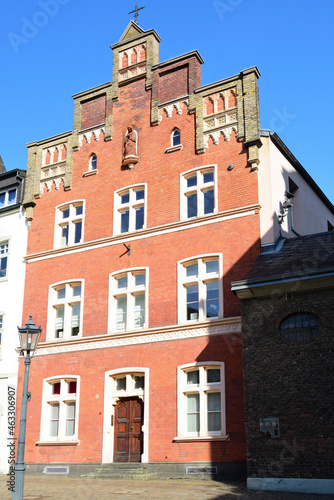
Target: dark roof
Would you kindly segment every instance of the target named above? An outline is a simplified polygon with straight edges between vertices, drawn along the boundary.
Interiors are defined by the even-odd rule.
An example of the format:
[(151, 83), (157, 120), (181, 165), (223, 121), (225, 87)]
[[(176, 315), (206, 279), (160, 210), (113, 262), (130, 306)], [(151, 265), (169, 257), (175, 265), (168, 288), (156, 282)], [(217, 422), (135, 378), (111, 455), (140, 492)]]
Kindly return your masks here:
[(308, 276), (325, 272), (334, 267), (334, 231), (329, 232), (286, 239), (280, 250), (262, 254), (257, 258), (253, 266), (244, 279), (248, 281), (269, 280), (278, 277), (282, 279), (297, 275)]

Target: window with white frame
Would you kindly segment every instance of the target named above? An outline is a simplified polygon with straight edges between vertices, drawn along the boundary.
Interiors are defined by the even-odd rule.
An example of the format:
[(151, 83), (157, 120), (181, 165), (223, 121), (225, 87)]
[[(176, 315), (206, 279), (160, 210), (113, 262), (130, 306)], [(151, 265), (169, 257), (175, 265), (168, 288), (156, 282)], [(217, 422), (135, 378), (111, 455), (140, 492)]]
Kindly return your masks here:
[(209, 362), (201, 364), (178, 366), (178, 437), (198, 438), (209, 437), (220, 437), (225, 436), (226, 432), (225, 415), (225, 394), (224, 363), (218, 362)]
[(182, 220), (210, 214), (217, 212), (217, 192), (216, 169), (213, 165), (209, 167), (205, 167), (187, 172), (181, 175), (180, 185), (181, 185), (181, 218)]
[(145, 204), (146, 194), (146, 189), (145, 185), (138, 185), (115, 192), (115, 209), (114, 232), (115, 234), (131, 232), (142, 229), (146, 226)]
[(147, 271), (142, 269), (140, 270), (128, 270), (118, 274), (110, 276), (110, 301), (111, 305), (109, 313), (109, 331), (116, 331), (134, 330), (146, 327), (147, 323)]
[(223, 316), (222, 268), (221, 255), (198, 257), (178, 263), (178, 273), (179, 299), (178, 303), (179, 317), (179, 322), (183, 323), (189, 321), (202, 321), (219, 318)]
[(97, 168), (97, 158), (96, 154), (92, 154), (90, 158), (89, 165), (89, 171), (95, 171)]
[(62, 442), (78, 440), (78, 418), (79, 386), (79, 377), (62, 377), (44, 380), (41, 430), (40, 441), (58, 441)]
[(8, 254), (9, 254), (9, 241), (5, 241), (0, 243), (0, 279), (2, 278), (6, 278), (7, 276)]
[(63, 247), (80, 243), (83, 241), (83, 216), (84, 206), (82, 201), (78, 201), (60, 206), (56, 208), (56, 217), (55, 240), (55, 247)]
[(50, 287), (48, 323), (48, 335), (49, 339), (65, 339), (80, 336), (82, 331), (82, 313), (83, 291), (83, 281), (75, 281), (73, 282), (57, 284)]
[(5, 207), (8, 206), (12, 205), (16, 203), (17, 192), (16, 189), (12, 189), (10, 190), (4, 191), (0, 193), (0, 209)]
[(112, 392), (119, 396), (130, 395), (128, 394), (134, 395), (139, 394), (137, 395), (142, 395), (144, 390), (145, 381), (145, 377), (144, 373), (122, 373), (124, 374), (114, 375), (113, 380)]
[(177, 128), (175, 128), (172, 133), (171, 136), (171, 146), (173, 147), (177, 146), (181, 144), (181, 137), (180, 130)]

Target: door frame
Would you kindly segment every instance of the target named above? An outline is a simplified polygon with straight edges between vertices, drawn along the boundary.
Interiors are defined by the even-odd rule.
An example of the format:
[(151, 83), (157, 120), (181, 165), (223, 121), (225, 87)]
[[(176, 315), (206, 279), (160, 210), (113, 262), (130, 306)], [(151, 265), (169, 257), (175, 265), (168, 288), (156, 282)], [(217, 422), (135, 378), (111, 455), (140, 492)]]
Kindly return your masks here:
[[(144, 402), (142, 431), (143, 433), (143, 452), (141, 456), (141, 463), (148, 463), (149, 459), (148, 453), (149, 433), (149, 369), (140, 367), (128, 367), (120, 369), (112, 370), (105, 372), (104, 401), (103, 430), (102, 463), (113, 463), (114, 459), (115, 426), (111, 424), (115, 422), (115, 409), (118, 401), (123, 398), (132, 397), (138, 397)], [(115, 391), (115, 385), (114, 378), (121, 375), (131, 375), (129, 374), (144, 375), (144, 389), (140, 389), (128, 388), (124, 391)]]

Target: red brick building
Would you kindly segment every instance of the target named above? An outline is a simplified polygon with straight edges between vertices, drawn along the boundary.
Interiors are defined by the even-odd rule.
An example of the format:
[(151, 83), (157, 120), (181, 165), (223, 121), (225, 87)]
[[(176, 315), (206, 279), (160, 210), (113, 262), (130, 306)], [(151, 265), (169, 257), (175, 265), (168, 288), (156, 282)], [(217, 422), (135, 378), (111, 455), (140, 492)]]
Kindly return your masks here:
[(34, 321), (43, 328), (40, 344), (31, 365), (30, 386), (34, 396), (29, 404), (25, 461), (31, 470), (42, 470), (51, 463), (67, 464), (69, 472), (90, 470), (101, 463), (140, 462), (152, 470), (176, 477), (203, 469), (228, 478), (245, 476), (246, 459), (239, 299), (231, 292), (231, 283), (247, 273), (260, 250), (258, 171), (260, 139), (257, 69), (253, 67), (234, 76), (201, 88), (201, 58), (197, 50), (160, 64), (158, 53), (160, 39), (154, 30), (144, 31), (131, 21), (119, 42), (113, 46), (113, 81), (75, 95), (74, 130), (29, 145), (25, 206), (29, 228), (23, 322), (32, 312)]

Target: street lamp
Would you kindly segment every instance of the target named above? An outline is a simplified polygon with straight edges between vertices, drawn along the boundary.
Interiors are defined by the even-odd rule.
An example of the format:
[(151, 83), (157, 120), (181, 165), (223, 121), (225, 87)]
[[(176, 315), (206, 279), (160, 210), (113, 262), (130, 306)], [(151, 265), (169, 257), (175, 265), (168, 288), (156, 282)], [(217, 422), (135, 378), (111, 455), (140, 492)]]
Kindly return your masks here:
[(39, 340), (42, 329), (41, 327), (37, 327), (32, 320), (32, 315), (30, 315), (27, 323), (22, 327), (18, 327), (19, 340), (20, 340), (21, 353), (25, 358), (25, 368), (22, 401), (20, 420), (19, 436), (18, 441), (17, 458), (15, 468), (15, 483), (14, 490), (12, 494), (12, 500), (23, 500), (24, 478), (25, 467), (24, 464), (25, 438), (26, 430), (27, 404), (30, 395), (28, 392), (29, 366), (30, 366), (31, 358), (34, 354)]

